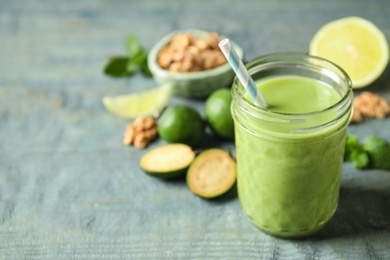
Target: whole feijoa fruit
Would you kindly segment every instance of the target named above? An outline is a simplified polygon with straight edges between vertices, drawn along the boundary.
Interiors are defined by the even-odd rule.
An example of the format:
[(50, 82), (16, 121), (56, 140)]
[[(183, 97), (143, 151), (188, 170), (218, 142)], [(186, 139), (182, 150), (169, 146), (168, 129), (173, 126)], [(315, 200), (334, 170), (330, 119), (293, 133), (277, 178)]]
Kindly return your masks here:
[(199, 145), (203, 138), (205, 131), (205, 126), (203, 121), (199, 113), (194, 109), (188, 106), (184, 105), (172, 105), (167, 108), (163, 113), (158, 121), (157, 128), (159, 136), (166, 141), (170, 143), (181, 143), (186, 144), (193, 147)]
[(221, 137), (229, 139), (234, 139), (234, 122), (232, 116), (230, 107), (232, 99), (231, 93), (229, 89), (218, 89), (211, 94), (207, 99), (205, 105), (205, 115), (208, 122), (211, 127), (216, 134)]

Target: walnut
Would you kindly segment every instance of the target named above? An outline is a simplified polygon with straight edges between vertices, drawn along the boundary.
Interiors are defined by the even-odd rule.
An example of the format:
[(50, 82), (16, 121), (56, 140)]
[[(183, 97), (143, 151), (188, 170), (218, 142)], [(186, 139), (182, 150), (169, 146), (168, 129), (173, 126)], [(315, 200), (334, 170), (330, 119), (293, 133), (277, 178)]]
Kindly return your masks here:
[(155, 139), (157, 135), (157, 126), (154, 118), (150, 117), (138, 117), (132, 124), (128, 125), (124, 133), (123, 144), (128, 146), (133, 145), (138, 148), (143, 148), (147, 147), (149, 143)]
[(219, 35), (217, 33), (213, 32), (212, 32), (208, 34), (206, 38), (206, 41), (211, 48), (217, 49), (219, 48), (218, 46), (220, 39), (219, 40)]
[(218, 45), (220, 38), (218, 34), (214, 32), (207, 34), (204, 39), (195, 37), (193, 35), (182, 33), (176, 35), (172, 39), (160, 52), (157, 59), (158, 64), (164, 69), (174, 72), (179, 73), (199, 71), (211, 69), (217, 67), (226, 63), (227, 61), (225, 57), (219, 48)]
[(201, 39), (197, 39), (199, 40), (196, 40), (195, 45), (198, 49), (202, 51), (208, 49), (208, 44), (205, 40)]
[(384, 99), (378, 95), (371, 92), (365, 91), (358, 96), (354, 98), (354, 104), (353, 106), (354, 110), (353, 115), (351, 121), (353, 123), (359, 123), (363, 121), (364, 116), (370, 117), (374, 117), (379, 119), (383, 119), (390, 114), (390, 106), (388, 102)]
[(158, 57), (158, 63), (159, 63), (161, 67), (168, 67), (171, 63), (173, 59), (172, 55), (170, 55), (170, 51), (169, 48), (165, 47), (160, 53), (160, 55)]
[(363, 115), (359, 109), (358, 110), (354, 104), (352, 118), (351, 117), (351, 122), (355, 123), (359, 123), (363, 121)]
[(183, 48), (187, 47), (191, 44), (192, 38), (192, 37), (185, 34), (176, 34), (178, 35), (174, 36), (171, 42), (172, 46), (173, 46), (180, 48), (184, 47)]

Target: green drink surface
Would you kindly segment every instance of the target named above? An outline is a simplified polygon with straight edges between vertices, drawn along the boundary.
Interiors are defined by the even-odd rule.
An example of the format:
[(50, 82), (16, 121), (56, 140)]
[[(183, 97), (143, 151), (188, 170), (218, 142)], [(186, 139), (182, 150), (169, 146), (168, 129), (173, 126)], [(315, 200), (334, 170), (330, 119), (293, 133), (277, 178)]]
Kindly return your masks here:
[(326, 108), (336, 103), (340, 98), (337, 92), (332, 88), (324, 83), (317, 80), (296, 76), (280, 76), (267, 79), (267, 80), (257, 82), (257, 87), (269, 105), (267, 109), (275, 112), (288, 113), (304, 113), (318, 111)]

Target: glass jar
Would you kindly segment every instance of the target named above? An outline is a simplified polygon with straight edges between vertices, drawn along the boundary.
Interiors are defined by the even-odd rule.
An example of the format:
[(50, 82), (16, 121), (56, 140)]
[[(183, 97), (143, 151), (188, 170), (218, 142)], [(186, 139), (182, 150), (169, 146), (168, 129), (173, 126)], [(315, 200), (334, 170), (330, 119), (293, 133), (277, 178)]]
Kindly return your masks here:
[[(323, 109), (301, 113), (277, 112), (267, 108), (262, 108), (255, 105), (248, 99), (244, 88), (236, 77), (232, 86), (233, 101), (231, 106), (235, 127), (238, 193), (241, 206), (253, 224), (265, 232), (281, 237), (302, 237), (307, 236), (321, 229), (330, 219), (336, 210), (338, 201), (346, 133), (346, 129), (351, 117), (353, 96), (351, 82), (348, 76), (341, 68), (330, 62), (320, 58), (298, 53), (279, 53), (258, 58), (246, 66), (253, 79), (257, 84), (271, 78), (290, 76), (316, 81), (335, 92), (337, 96), (337, 101)], [(300, 102), (303, 106), (305, 102), (305, 93), (299, 93), (303, 97), (299, 100), (286, 99), (286, 102)]]

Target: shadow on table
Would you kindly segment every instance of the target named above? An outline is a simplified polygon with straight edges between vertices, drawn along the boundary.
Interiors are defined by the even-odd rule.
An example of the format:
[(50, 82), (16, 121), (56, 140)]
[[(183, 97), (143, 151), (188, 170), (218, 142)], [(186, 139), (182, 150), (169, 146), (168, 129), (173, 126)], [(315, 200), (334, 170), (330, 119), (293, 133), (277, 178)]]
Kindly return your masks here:
[(210, 203), (224, 203), (235, 199), (238, 198), (237, 193), (237, 182), (236, 182), (231, 189), (224, 194), (216, 198), (209, 200)]
[(331, 220), (322, 230), (312, 237), (321, 239), (326, 238), (350, 236), (368, 233), (373, 233), (381, 231), (385, 231), (390, 232), (390, 191), (375, 191), (347, 188), (342, 188), (340, 192), (340, 196), (338, 208), (335, 214)]
[(230, 146), (228, 147), (234, 146), (234, 140), (222, 138), (223, 137), (219, 137), (213, 133), (210, 126), (207, 126), (206, 132), (202, 141), (202, 142), (199, 147), (198, 147), (200, 151), (211, 148), (219, 148), (217, 147), (224, 149), (223, 147)]

